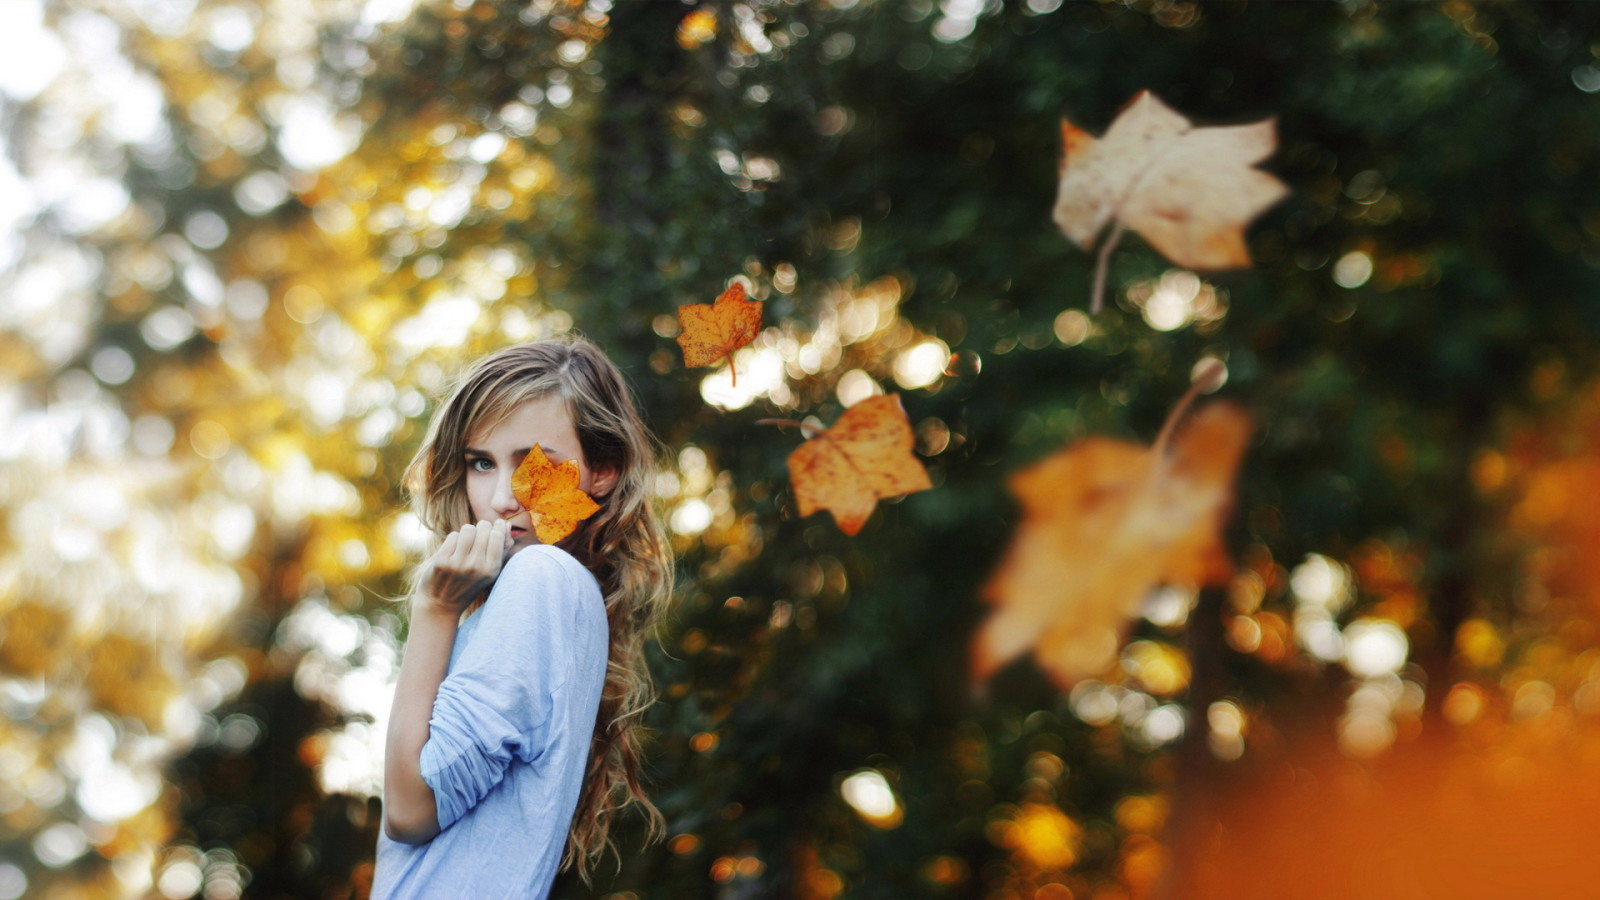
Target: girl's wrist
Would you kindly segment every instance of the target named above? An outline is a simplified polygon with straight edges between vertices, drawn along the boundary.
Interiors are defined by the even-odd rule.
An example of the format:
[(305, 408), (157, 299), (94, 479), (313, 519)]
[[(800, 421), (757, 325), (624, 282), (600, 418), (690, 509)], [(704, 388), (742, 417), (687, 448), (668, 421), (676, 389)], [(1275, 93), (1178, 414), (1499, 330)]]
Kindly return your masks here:
[(419, 617), (435, 618), (453, 623), (459, 618), (462, 606), (445, 602), (425, 591), (418, 591), (412, 598), (412, 619)]

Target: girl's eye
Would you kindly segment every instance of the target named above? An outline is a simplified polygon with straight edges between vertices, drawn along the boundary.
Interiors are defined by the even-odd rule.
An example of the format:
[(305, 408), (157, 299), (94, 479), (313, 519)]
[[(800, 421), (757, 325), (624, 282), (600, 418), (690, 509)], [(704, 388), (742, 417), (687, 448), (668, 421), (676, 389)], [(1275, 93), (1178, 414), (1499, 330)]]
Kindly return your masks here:
[(477, 457), (468, 461), (469, 468), (474, 471), (483, 472), (490, 471), (493, 467), (492, 461), (486, 458), (481, 457)]

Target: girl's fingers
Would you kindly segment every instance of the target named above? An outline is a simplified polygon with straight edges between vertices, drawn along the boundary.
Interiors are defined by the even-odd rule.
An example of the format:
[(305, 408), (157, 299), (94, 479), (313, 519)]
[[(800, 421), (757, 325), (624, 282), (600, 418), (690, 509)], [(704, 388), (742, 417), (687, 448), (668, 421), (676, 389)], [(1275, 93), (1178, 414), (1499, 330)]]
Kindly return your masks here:
[(457, 571), (466, 571), (474, 568), (478, 553), (477, 548), (487, 527), (483, 523), (475, 524), (468, 523), (459, 530), (460, 538), (456, 546), (451, 562), (451, 567)]
[(486, 521), (467, 524), (446, 536), (434, 556), (434, 567), (441, 575), (462, 576), (472, 579), (487, 578), (491, 580), (499, 571), (508, 539), (509, 526), (503, 519), (492, 524)]
[(450, 559), (451, 567), (458, 570), (462, 568), (465, 562), (470, 558), (472, 547), (476, 537), (476, 529), (474, 525), (469, 523), (456, 532), (459, 538), (454, 547)]
[(504, 551), (508, 528), (507, 523), (503, 520), (497, 520), (489, 531), (484, 542), (482, 555), (480, 559), (482, 564), (487, 571), (497, 571)]
[(441, 602), (457, 605), (465, 604), (493, 583), (502, 565), (509, 527), (503, 519), (492, 524), (487, 521), (467, 524), (445, 536), (433, 558), (426, 591)]
[(492, 528), (487, 521), (480, 521), (475, 525), (473, 539), (465, 560), (465, 564), (476, 569), (481, 567), (481, 561), (484, 555), (484, 549), (491, 537)]
[(459, 542), (458, 537), (458, 533), (453, 532), (447, 535), (435, 555), (435, 564), (448, 560), (454, 552)]
[(480, 522), (462, 527), (463, 538), (456, 561), (456, 569), (475, 578), (484, 574), (483, 559), (485, 546), (492, 538), (492, 529), (488, 522)]

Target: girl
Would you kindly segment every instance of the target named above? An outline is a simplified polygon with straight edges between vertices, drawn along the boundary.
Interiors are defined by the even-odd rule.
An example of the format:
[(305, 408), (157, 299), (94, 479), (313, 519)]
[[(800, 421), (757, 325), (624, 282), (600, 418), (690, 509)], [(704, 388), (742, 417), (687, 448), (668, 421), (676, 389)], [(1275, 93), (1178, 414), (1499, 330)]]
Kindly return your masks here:
[[(641, 789), (638, 719), (653, 697), (641, 644), (651, 621), (669, 598), (672, 559), (647, 493), (654, 448), (619, 371), (594, 344), (574, 337), (514, 346), (482, 360), (462, 379), (437, 413), (405, 477), (418, 517), (441, 543), (414, 579), (409, 630), (386, 739), (384, 833), (379, 839), (373, 898), (446, 897), (501, 898), (544, 897), (559, 870), (575, 864), (584, 879), (605, 848), (615, 812), (634, 802), (645, 812), (654, 838), (662, 828), (661, 816)], [(554, 463), (577, 460), (582, 488), (601, 508), (556, 546), (539, 545), (528, 514), (511, 493), (510, 475), (536, 443)]]

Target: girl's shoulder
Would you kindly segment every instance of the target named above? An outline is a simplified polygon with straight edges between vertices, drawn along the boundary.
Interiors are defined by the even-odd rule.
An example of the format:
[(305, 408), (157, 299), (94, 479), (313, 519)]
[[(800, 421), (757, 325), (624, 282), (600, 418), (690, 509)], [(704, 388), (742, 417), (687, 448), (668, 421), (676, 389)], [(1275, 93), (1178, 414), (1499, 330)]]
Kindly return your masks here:
[(581, 581), (595, 582), (594, 576), (573, 555), (558, 546), (547, 544), (534, 544), (521, 549), (512, 555), (502, 568), (502, 573), (525, 569), (542, 570), (546, 571), (555, 570), (560, 572), (562, 576), (576, 578)]
[(567, 551), (552, 545), (533, 545), (518, 551), (505, 563), (496, 583), (497, 590), (539, 597), (546, 607), (553, 602), (584, 609), (598, 608), (603, 616), (603, 600), (599, 583), (591, 572)]

